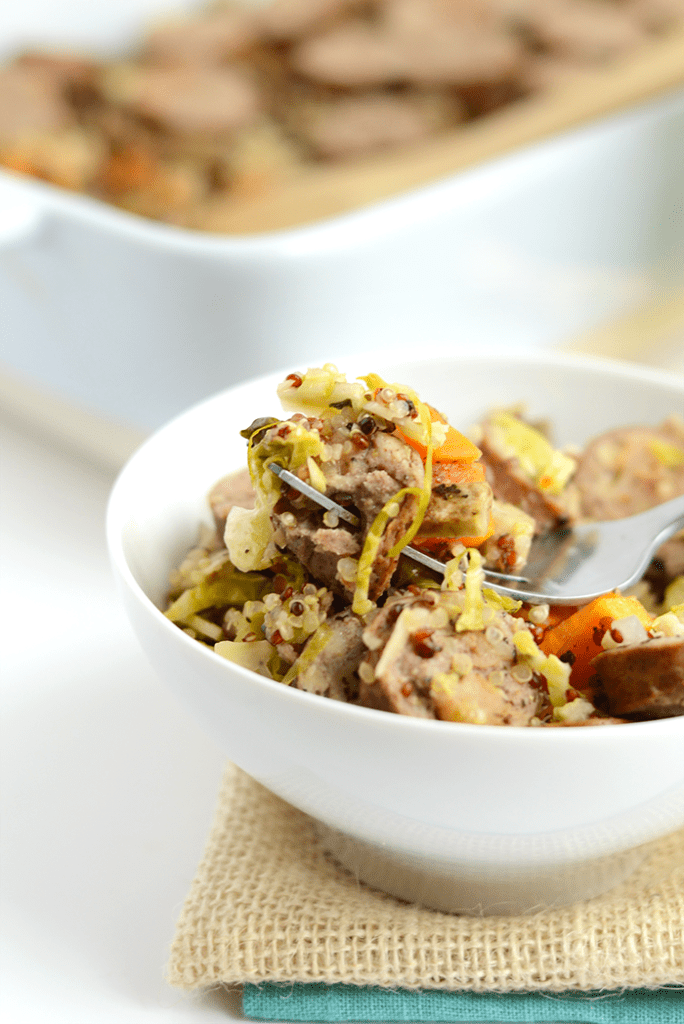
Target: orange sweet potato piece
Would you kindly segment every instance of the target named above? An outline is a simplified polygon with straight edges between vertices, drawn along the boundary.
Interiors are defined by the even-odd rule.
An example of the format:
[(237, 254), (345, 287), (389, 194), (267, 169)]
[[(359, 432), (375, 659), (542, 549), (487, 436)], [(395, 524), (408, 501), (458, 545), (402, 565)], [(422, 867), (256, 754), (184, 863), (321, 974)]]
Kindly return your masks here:
[(574, 658), (570, 680), (573, 687), (581, 689), (586, 686), (592, 674), (590, 663), (602, 650), (601, 640), (613, 620), (635, 615), (647, 629), (654, 620), (638, 599), (613, 592), (602, 596), (579, 608), (572, 614), (547, 631), (540, 644), (544, 653), (561, 657), (570, 655)]
[[(432, 422), (439, 422), (444, 424), (446, 428), (446, 437), (442, 444), (434, 448), (432, 456), (433, 463), (471, 463), (480, 458), (481, 452), (470, 439), (447, 423), (443, 415), (432, 407), (428, 405)], [(398, 427), (396, 432), (412, 447), (417, 451), (424, 462), (427, 455), (427, 448), (419, 441), (404, 434)], [(467, 480), (484, 479), (484, 469), (482, 466), (482, 476), (468, 476)]]

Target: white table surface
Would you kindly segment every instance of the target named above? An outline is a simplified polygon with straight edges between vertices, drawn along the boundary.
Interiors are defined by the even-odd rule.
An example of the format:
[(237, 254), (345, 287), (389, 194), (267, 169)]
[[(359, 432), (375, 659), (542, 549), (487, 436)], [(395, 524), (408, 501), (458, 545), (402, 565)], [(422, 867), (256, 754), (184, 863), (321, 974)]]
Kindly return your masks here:
[(2, 590), (2, 839), (0, 983), (0, 1020), (5, 1024), (138, 1024), (242, 1020), (237, 992), (188, 997), (164, 984), (163, 973), (175, 921), (203, 849), (225, 757), (178, 707), (150, 669), (122, 613), (109, 572), (102, 519), (115, 470), (57, 446), (18, 423), (4, 421), (2, 435), (1, 564)]
[[(119, 463), (135, 440), (133, 435), (63, 406), (47, 404), (5, 380), (0, 505), (2, 631), (2, 840), (0, 984), (1, 1024), (138, 1024), (242, 1020), (238, 990), (187, 997), (164, 982), (164, 967), (177, 916), (204, 846), (225, 757), (177, 705), (149, 667), (122, 613), (108, 568), (103, 525), (107, 497)], [(683, 324), (639, 353), (632, 344), (630, 357), (684, 374), (684, 328)]]

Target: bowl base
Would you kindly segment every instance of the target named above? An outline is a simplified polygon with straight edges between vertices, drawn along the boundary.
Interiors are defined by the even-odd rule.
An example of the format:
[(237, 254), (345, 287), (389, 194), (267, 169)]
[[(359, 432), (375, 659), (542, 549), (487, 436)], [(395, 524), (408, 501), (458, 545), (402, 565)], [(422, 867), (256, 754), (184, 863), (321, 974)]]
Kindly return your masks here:
[(406, 901), (437, 911), (474, 916), (513, 915), (529, 914), (599, 896), (620, 884), (643, 862), (651, 847), (652, 843), (592, 860), (574, 861), (551, 865), (480, 864), (476, 865), (425, 858), (395, 851), (357, 839), (316, 821), (316, 832), (325, 849), (359, 880), (371, 887)]

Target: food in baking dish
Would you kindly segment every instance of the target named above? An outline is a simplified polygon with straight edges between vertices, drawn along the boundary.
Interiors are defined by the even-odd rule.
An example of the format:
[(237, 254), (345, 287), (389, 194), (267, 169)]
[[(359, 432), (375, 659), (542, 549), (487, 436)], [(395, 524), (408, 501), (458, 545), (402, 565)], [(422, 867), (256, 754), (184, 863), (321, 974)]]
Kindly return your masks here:
[(636, 50), (645, 40), (684, 20), (684, 0), (273, 0), (265, 6), (222, 2), (158, 22), (127, 55), (105, 59), (80, 53), (26, 51), (0, 69), (0, 164), (71, 189), (88, 193), (132, 212), (185, 227), (218, 231), (235, 203), (263, 195), (313, 164), (347, 161), (385, 150), (414, 146), (501, 107), (550, 88), (585, 70)]

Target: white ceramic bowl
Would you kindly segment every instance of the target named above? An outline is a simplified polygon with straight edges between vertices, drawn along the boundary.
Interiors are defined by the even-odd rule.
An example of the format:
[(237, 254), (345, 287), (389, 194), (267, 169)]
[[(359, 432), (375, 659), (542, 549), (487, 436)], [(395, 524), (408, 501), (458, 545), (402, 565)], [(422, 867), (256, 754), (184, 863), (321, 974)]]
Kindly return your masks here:
[[(231, 664), (187, 636), (160, 613), (170, 570), (194, 541), (200, 518), (210, 521), (205, 496), (215, 479), (245, 464), (245, 444), (238, 431), (256, 417), (280, 411), (274, 388), (279, 377), (271, 376), (222, 392), (172, 421), (144, 444), (123, 470), (112, 493), (108, 516), (108, 539), (112, 561), (130, 619), (144, 649), (168, 685), (235, 762), (269, 789), (316, 818), (329, 848), (365, 880), (388, 891), (441, 909), (491, 913), (522, 911), (593, 895), (617, 883), (641, 859), (645, 844), (684, 825), (684, 717), (628, 725), (553, 730), (478, 726), (419, 720), (348, 705), (285, 687)], [(410, 363), (392, 364), (369, 357), (339, 363), (350, 377), (376, 369), (388, 379), (409, 384), (447, 413), (456, 425), (467, 426), (494, 404), (526, 401), (531, 415), (551, 418), (558, 443), (581, 442), (612, 425), (660, 421), (667, 412), (684, 410), (684, 381), (613, 362), (569, 358), (545, 353), (502, 357), (442, 355)]]
[[(319, 360), (323, 325), (327, 350), (362, 354), (387, 339), (388, 351), (409, 350), (418, 336), (456, 351), (478, 350), (483, 344), (534, 348), (554, 346), (658, 297), (661, 288), (681, 286), (684, 263), (684, 181), (677, 171), (684, 161), (684, 93), (680, 92), (362, 211), (310, 227), (250, 238), (211, 236), (158, 224), (39, 182), (0, 171), (0, 363), (71, 400), (146, 431), (216, 390), (301, 359)], [(150, 16), (177, 6), (194, 7), (203, 0), (100, 0), (25, 0), (20, 4), (0, 4), (0, 60), (27, 45), (51, 44), (109, 51), (125, 47)]]

